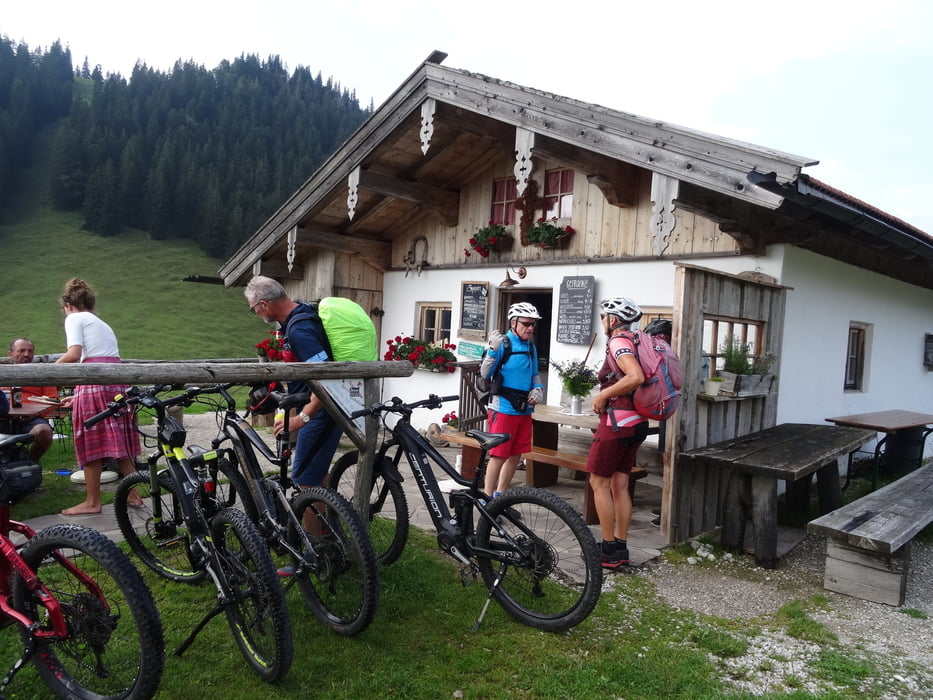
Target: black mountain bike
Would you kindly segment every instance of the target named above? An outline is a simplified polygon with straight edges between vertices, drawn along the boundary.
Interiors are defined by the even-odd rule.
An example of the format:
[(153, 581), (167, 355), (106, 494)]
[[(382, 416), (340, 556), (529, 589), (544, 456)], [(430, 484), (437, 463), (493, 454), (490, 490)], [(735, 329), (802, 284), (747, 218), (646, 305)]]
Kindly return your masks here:
[[(295, 492), (290, 499), (286, 494), (290, 461), (289, 433), (281, 433), (274, 453), (246, 420), (237, 414), (235, 400), (229, 393), (232, 383), (201, 388), (193, 386), (185, 390), (183, 403), (199, 402), (214, 408), (219, 432), (208, 451), (192, 446), (195, 456), (189, 457), (204, 487), (198, 496), (208, 514), (236, 504), (246, 513), (268, 545), (275, 566), (290, 569), (291, 575), (284, 579), (286, 592), (296, 583), (304, 601), (318, 619), (339, 634), (352, 635), (364, 630), (375, 617), (379, 596), (378, 568), (371, 544), (360, 519), (350, 503), (334, 490), (318, 487)], [(140, 545), (140, 556), (163, 575), (179, 580), (195, 579), (202, 574), (178, 548), (160, 547), (158, 538), (149, 537), (154, 523), (139, 516), (128, 500), (137, 481), (131, 479), (119, 488), (114, 501), (118, 522), (125, 522), (127, 532), (132, 531), (132, 540)], [(287, 395), (274, 392), (272, 397), (286, 412), (306, 403), (308, 395)], [(257, 451), (276, 468), (275, 473), (265, 474), (257, 456)], [(182, 527), (178, 521), (172, 527)]]
[[(369, 415), (380, 416), (391, 437), (383, 443), (375, 459), (369, 502), (370, 535), (382, 564), (392, 563), (402, 552), (409, 529), (409, 513), (398, 466), (404, 453), (437, 532), (438, 546), (462, 565), (461, 578), (464, 585), (471, 583), (479, 572), (490, 593), (473, 628), (478, 630), (492, 597), (516, 620), (532, 627), (553, 632), (566, 630), (585, 620), (598, 602), (603, 578), (596, 541), (580, 515), (562, 499), (543, 489), (524, 487), (511, 488), (493, 500), (481, 490), (483, 468), (479, 468), (473, 481), (463, 478), (409, 422), (413, 410), (420, 407), (437, 409), (446, 401), (458, 400), (457, 396), (441, 397), (433, 396), (407, 405), (398, 398), (353, 413), (352, 418)], [(351, 497), (357, 480), (359, 454), (351, 451), (340, 458), (331, 470), (330, 485)], [(508, 439), (508, 435), (473, 431), (466, 434), (478, 441), (482, 451), (480, 465), (484, 465), (488, 450)], [(440, 467), (460, 488), (449, 492), (449, 504), (439, 487), (431, 462)], [(393, 427), (388, 427), (386, 419), (391, 413), (399, 418)]]
[[(0, 695), (26, 663), (31, 661), (43, 681), (57, 697), (86, 699), (117, 698), (145, 700), (156, 694), (163, 670), (164, 654), (162, 627), (159, 614), (148, 587), (128, 557), (102, 533), (78, 525), (54, 525), (37, 532), (24, 523), (10, 520), (10, 505), (40, 486), (42, 468), (28, 456), (28, 446), (35, 436), (27, 435), (0, 435), (0, 628), (18, 624), (25, 649), (0, 682)], [(10, 537), (11, 531), (25, 540), (16, 545)]]
[[(291, 628), (284, 594), (263, 539), (244, 513), (216, 501), (214, 483), (198, 475), (212, 473), (205, 465), (217, 460), (216, 453), (203, 452), (186, 457), (183, 448), (186, 436), (183, 426), (166, 412), (168, 407), (191, 402), (187, 393), (159, 400), (158, 394), (172, 388), (166, 384), (144, 389), (133, 387), (108, 405), (107, 409), (85, 422), (88, 427), (109, 416), (140, 407), (153, 411), (156, 415), (158, 448), (168, 468), (164, 470), (151, 469), (139, 471), (122, 479), (115, 500), (123, 505), (115, 509), (121, 532), (134, 553), (155, 572), (173, 580), (196, 581), (206, 574), (217, 588), (216, 603), (174, 653), (181, 655), (210, 620), (223, 612), (237, 644), (250, 666), (265, 682), (280, 680), (289, 670), (293, 652)], [(142, 501), (140, 506), (128, 506), (132, 494), (138, 494)]]

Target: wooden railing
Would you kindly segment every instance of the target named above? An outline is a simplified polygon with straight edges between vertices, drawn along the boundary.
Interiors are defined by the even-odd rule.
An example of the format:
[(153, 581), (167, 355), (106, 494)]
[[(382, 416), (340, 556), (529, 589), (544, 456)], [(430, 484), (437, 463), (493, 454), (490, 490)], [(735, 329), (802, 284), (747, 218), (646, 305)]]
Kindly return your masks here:
[(456, 366), (460, 368), (460, 383), (459, 394), (460, 398), (458, 407), (459, 425), (458, 430), (463, 431), (475, 428), (481, 429), (487, 416), (485, 402), (476, 389), (475, 382), (480, 367), (481, 361), (459, 361)]

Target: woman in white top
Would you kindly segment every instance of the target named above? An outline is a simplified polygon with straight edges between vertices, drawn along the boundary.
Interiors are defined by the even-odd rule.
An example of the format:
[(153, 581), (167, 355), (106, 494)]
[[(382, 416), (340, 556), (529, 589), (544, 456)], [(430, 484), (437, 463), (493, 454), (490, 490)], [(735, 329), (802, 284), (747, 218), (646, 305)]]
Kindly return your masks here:
[[(72, 406), (73, 437), (78, 464), (83, 465), (87, 494), (85, 501), (61, 512), (66, 516), (101, 513), (100, 479), (105, 460), (116, 459), (121, 474), (125, 476), (135, 471), (135, 457), (141, 450), (135, 414), (117, 416), (102, 421), (91, 428), (84, 428), (84, 421), (105, 409), (114, 396), (127, 390), (127, 385), (79, 385), (75, 389), (73, 398), (65, 400)], [(85, 281), (74, 278), (67, 282), (61, 300), (64, 313), (67, 350), (56, 362), (109, 363), (120, 363), (117, 339), (110, 326), (93, 314), (97, 297)], [(133, 493), (130, 497), (131, 506), (140, 503), (139, 496)]]

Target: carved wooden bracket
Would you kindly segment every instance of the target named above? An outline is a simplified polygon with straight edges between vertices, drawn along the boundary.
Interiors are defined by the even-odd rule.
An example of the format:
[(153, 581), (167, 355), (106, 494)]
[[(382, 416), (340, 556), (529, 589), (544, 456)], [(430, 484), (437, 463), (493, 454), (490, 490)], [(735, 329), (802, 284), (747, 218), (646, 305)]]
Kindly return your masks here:
[(348, 217), (351, 222), (354, 217), (358, 200), (358, 192), (360, 173), (360, 167), (358, 166), (348, 174), (348, 196), (347, 201), (348, 213)]
[(298, 226), (296, 225), (289, 230), (287, 236), (287, 243), (286, 260), (289, 272), (292, 271), (296, 255), (296, 246)]
[(423, 155), (427, 154), (434, 131), (434, 120), (436, 108), (436, 101), (432, 98), (428, 98), (421, 106), (421, 125), (420, 132), (421, 148)]
[(670, 245), (670, 237), (676, 225), (675, 208), (674, 202), (679, 192), (679, 180), (655, 172), (652, 177), (651, 194), (651, 199), (653, 203), (653, 213), (649, 220), (649, 226), (652, 238), (652, 249), (657, 256), (661, 256)]
[(514, 167), (514, 172), (516, 179), (516, 190), (519, 195), (523, 194), (530, 181), (533, 166), (531, 153), (534, 145), (535, 134), (531, 131), (520, 128), (516, 128), (515, 141), (515, 149), (516, 161)]

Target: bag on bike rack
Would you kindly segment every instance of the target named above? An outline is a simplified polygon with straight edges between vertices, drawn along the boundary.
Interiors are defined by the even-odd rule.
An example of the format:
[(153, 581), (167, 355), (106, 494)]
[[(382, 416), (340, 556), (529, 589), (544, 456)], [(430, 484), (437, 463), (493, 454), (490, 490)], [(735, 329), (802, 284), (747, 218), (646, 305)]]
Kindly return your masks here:
[(9, 504), (13, 504), (34, 491), (41, 485), (42, 479), (41, 465), (31, 460), (25, 459), (17, 461), (6, 462), (0, 466), (0, 501)]

